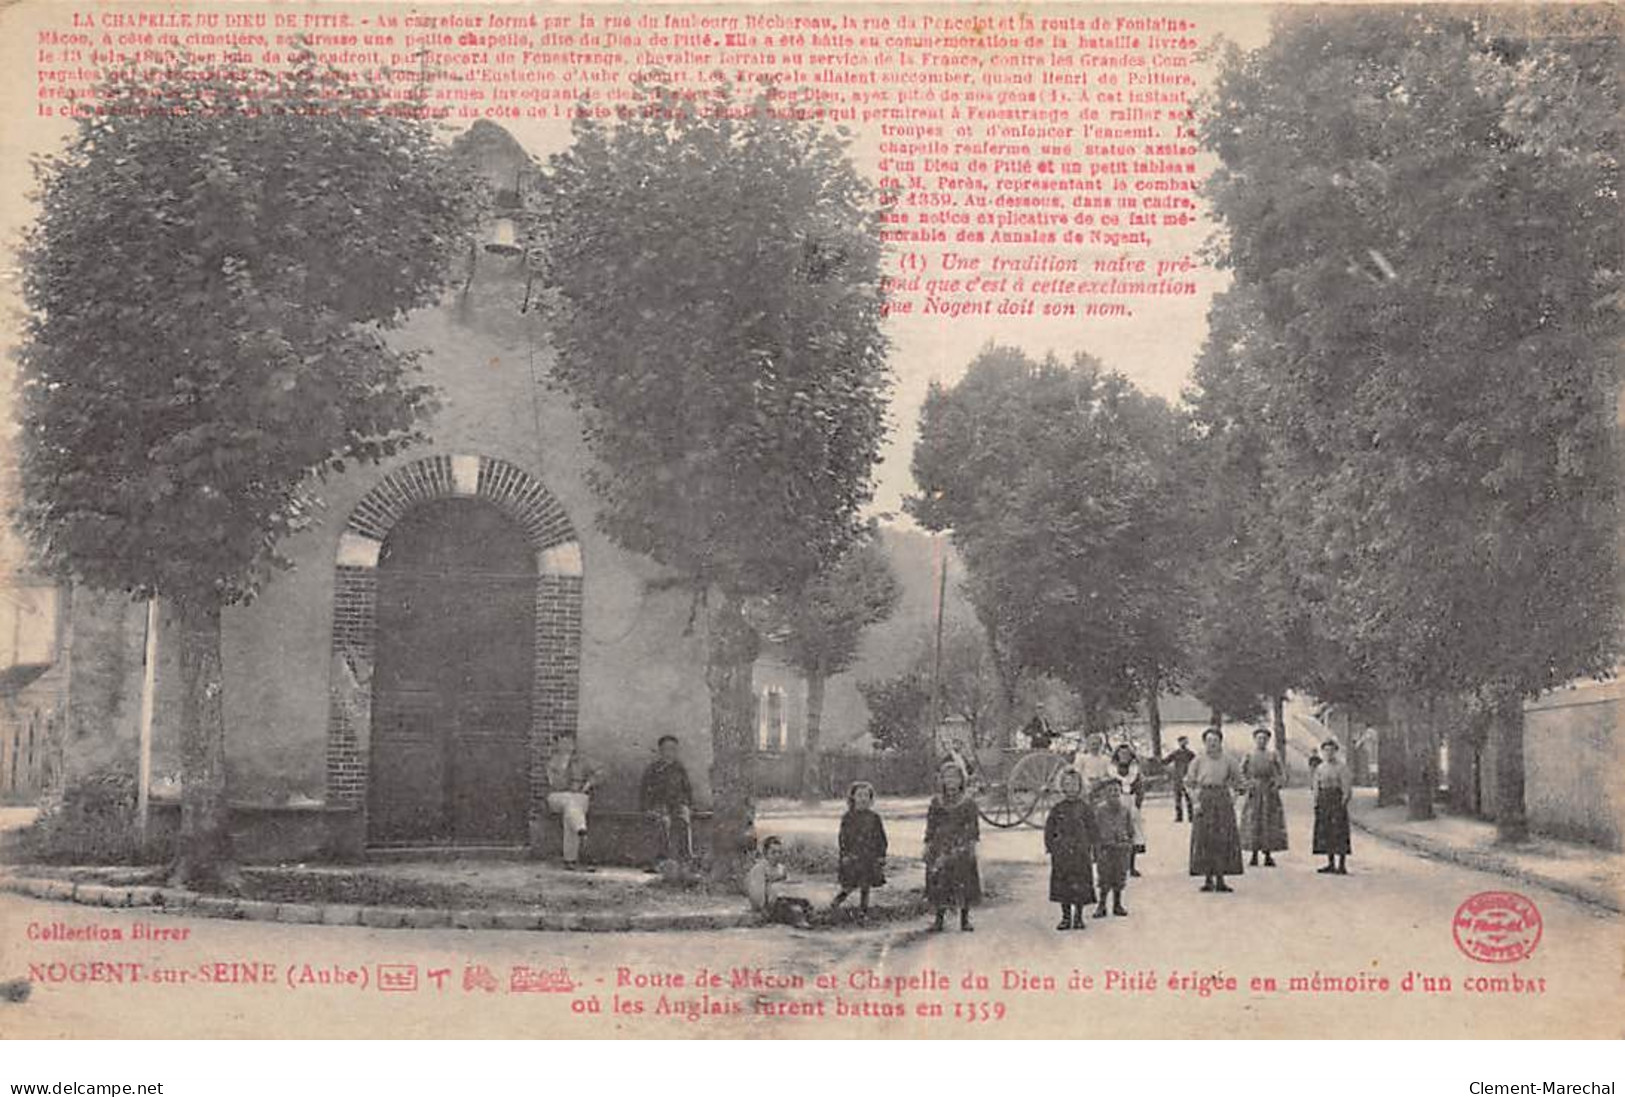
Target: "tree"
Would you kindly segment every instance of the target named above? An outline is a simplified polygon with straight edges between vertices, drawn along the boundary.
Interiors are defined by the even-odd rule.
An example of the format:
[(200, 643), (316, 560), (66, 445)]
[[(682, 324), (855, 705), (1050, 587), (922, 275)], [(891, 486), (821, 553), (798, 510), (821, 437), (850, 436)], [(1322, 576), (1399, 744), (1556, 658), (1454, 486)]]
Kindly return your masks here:
[[(699, 98), (647, 84), (613, 122), (578, 119), (573, 147), (553, 158), (542, 195), (538, 256), (552, 298), (545, 314), (557, 358), (553, 376), (583, 414), (601, 526), (617, 544), (668, 566), (706, 608), (707, 682), (711, 700), (716, 834), (743, 834), (751, 806), (751, 671), (760, 639), (743, 611), (748, 599), (802, 590), (860, 537), (859, 509), (871, 498), (871, 475), (885, 431), (884, 410), (890, 378), (883, 335), (878, 200), (847, 155), (847, 137), (789, 110), (771, 87), (747, 99), (723, 84)], [(742, 850), (724, 841), (712, 866), (719, 875), (733, 871)]]
[(913, 669), (902, 674), (881, 680), (859, 682), (857, 687), (871, 713), (867, 730), (878, 750), (902, 753), (926, 750), (928, 743), (926, 732), (930, 705), (930, 675)]
[(1090, 730), (1105, 730), (1111, 711), (1130, 708), (1178, 661), (1176, 617), (1181, 603), (1173, 580), (1178, 524), (1175, 459), (1181, 427), (1172, 410), (1084, 355), (1064, 365), (1052, 357), (1037, 364), (1015, 349), (989, 345), (978, 355), (961, 381), (951, 389), (934, 386), (924, 405), (912, 469), (922, 491), (905, 505), (929, 529), (952, 529), (954, 543), (972, 577), (965, 587), (990, 635), (999, 664), (1055, 674), (1076, 692)]
[(778, 625), (784, 630), (789, 659), (807, 682), (807, 710), (805, 740), (798, 782), (803, 799), (816, 799), (821, 788), (817, 760), (825, 689), (828, 678), (851, 668), (864, 629), (890, 617), (902, 594), (883, 545), (872, 532), (796, 594), (784, 600), (777, 613)]
[(1577, 677), (1605, 673), (1618, 652), (1619, 606), (1595, 592), (1617, 590), (1617, 465), (1611, 451), (1617, 403), (1622, 258), (1617, 222), (1619, 127), (1617, 11), (1527, 11), (1507, 19), (1439, 9), (1298, 11), (1279, 16), (1267, 46), (1225, 57), (1201, 140), (1220, 160), (1209, 195), (1227, 230), (1226, 264), (1256, 296), (1272, 349), (1266, 359), (1271, 482), (1296, 521), (1286, 544), (1318, 596), (1318, 620), (1398, 702), (1412, 739), (1411, 814), (1429, 816), (1437, 698), (1470, 693), (1497, 716), (1501, 836), (1522, 837), (1522, 700)]
[(1295, 572), (1284, 542), (1293, 519), (1270, 484), (1267, 380), (1272, 348), (1251, 287), (1239, 287), (1216, 297), (1209, 313), (1210, 331), (1194, 370), (1194, 383), (1186, 395), (1194, 425), (1188, 457), (1189, 510), (1203, 550), (1189, 564), (1201, 587), (1188, 618), (1189, 687), (1211, 707), (1242, 720), (1258, 719), (1268, 707), (1283, 762), (1286, 754), (1283, 709), (1284, 694), (1313, 677), (1312, 602)]
[[(1011, 711), (1004, 702), (1002, 681), (984, 631), (964, 620), (950, 618), (946, 624), (943, 637), (939, 689), (940, 712), (945, 716), (956, 716), (964, 720), (976, 745), (993, 745), (1000, 730), (999, 718), (1009, 719)], [(922, 669), (928, 671), (931, 652), (923, 651), (921, 661)]]
[[(1031, 678), (1027, 667), (1023, 666), (1017, 654), (1016, 642), (1020, 631), (1019, 609), (1001, 594), (997, 574), (970, 574), (959, 587), (969, 601), (986, 639), (986, 650), (999, 684), (1002, 713), (1008, 722), (1014, 715), (1021, 686)], [(1014, 735), (1013, 725), (1007, 729)]]
[[(983, 630), (960, 616), (945, 621), (937, 699), (939, 717), (957, 717), (965, 722), (972, 743), (978, 747), (993, 744), (998, 717), (1007, 712), (1003, 702), (1002, 687)], [(920, 644), (907, 671), (889, 678), (859, 683), (858, 688), (871, 712), (869, 730), (878, 746), (892, 750), (927, 746), (934, 732), (930, 725), (935, 640)]]
[(435, 301), (466, 235), (472, 189), (413, 101), (402, 101), (302, 54), (282, 73), (235, 73), (185, 58), (163, 74), (115, 72), (100, 86), (96, 112), (82, 114), (65, 149), (38, 162), (40, 213), (23, 250), (28, 337), (22, 350), (21, 525), (45, 569), (96, 588), (164, 598), (179, 624), (183, 806), (174, 880), (192, 885), (230, 885), (235, 878), (227, 832), (220, 640), (221, 609), (251, 599), (283, 561), (276, 545), (311, 521), (319, 479), (349, 462), (382, 459), (412, 440), (432, 394), (414, 381), (415, 355), (388, 347), (381, 335), (408, 311)]

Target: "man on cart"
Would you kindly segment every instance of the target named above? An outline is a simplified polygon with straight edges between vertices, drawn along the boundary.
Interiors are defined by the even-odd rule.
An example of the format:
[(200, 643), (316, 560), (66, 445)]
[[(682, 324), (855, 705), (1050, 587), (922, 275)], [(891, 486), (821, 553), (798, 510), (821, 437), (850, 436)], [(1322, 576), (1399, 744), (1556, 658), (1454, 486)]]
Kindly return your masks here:
[(1032, 750), (1049, 750), (1056, 737), (1051, 726), (1046, 719), (1044, 706), (1042, 701), (1035, 706), (1034, 714), (1022, 731)]

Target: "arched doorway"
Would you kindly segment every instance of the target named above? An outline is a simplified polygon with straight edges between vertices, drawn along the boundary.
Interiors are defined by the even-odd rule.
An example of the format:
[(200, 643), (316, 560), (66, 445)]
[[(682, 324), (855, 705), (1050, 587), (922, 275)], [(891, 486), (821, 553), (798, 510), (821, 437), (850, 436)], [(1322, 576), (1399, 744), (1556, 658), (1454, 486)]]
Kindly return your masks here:
[[(472, 762), (458, 753), (449, 796), (444, 761), (439, 770), (415, 770), (375, 742), (407, 740), (407, 753), (434, 754), (423, 742), (428, 733), (390, 730), (402, 721), (422, 723), (424, 695), (443, 691), (405, 689), (412, 679), (393, 669), (377, 680), (379, 645), (394, 642), (412, 648), (399, 657), (409, 661), (421, 650), (445, 652), (450, 646), (442, 629), (425, 641), (400, 638), (421, 634), (434, 610), (407, 615), (399, 594), (392, 595), (394, 623), (380, 628), (378, 601), (382, 557), (388, 543), (392, 569), (402, 572), (469, 572), (473, 586), (529, 573), (533, 633), (501, 650), (505, 675), (525, 660), (530, 668), (528, 750), (524, 763), (500, 775), (505, 797), (520, 780), (528, 781), (529, 840), (534, 846), (547, 836), (546, 761), (555, 741), (577, 735), (584, 579), (581, 545), (566, 511), (537, 476), (507, 461), (483, 455), (440, 453), (401, 463), (379, 479), (354, 505), (336, 543), (326, 760), (328, 805), (339, 812), (334, 840), (339, 848), (358, 849), (368, 844), (507, 841), (514, 824), (506, 802), (479, 826), (446, 810), (458, 802)], [(430, 544), (417, 545), (419, 534), (395, 531), (409, 520), (433, 527), (436, 512), (451, 530), (420, 529)], [(464, 691), (450, 669), (428, 669), (431, 684), (446, 675), (456, 696), (478, 695), (479, 690)], [(395, 768), (375, 795), (374, 762)], [(518, 606), (518, 578), (511, 589), (503, 582), (504, 605)], [(521, 563), (512, 533), (522, 532), (530, 557)], [(518, 637), (517, 618), (505, 618), (504, 632)], [(462, 504), (461, 509), (425, 510), (442, 501)], [(392, 709), (388, 714), (373, 711), (379, 699)], [(492, 698), (519, 692), (492, 688)], [(494, 750), (473, 759), (508, 755)], [(436, 815), (434, 789), (442, 795)]]
[(525, 529), (496, 506), (480, 498), (450, 497), (423, 501), (406, 511), (385, 537), (377, 559), (376, 642), (367, 813), (369, 842), (376, 845), (459, 844), (519, 844), (527, 840), (531, 734), (534, 706), (537, 554)]

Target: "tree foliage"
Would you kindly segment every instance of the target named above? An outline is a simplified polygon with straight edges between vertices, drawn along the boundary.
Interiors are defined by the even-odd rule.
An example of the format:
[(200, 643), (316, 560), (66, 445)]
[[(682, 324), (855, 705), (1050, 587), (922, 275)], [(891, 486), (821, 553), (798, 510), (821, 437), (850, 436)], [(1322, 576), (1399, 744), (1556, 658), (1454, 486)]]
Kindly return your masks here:
[(886, 342), (880, 330), (880, 251), (875, 191), (851, 164), (844, 135), (788, 115), (771, 89), (746, 99), (724, 85), (698, 99), (652, 85), (612, 125), (581, 119), (571, 149), (553, 159), (544, 201), (544, 264), (556, 305), (547, 313), (557, 379), (581, 407), (594, 455), (601, 524), (618, 542), (706, 585), (749, 595), (798, 589), (841, 555), (860, 532), (858, 512), (871, 496), (871, 475), (885, 431)]
[(1226, 56), (1200, 133), (1221, 164), (1208, 186), (1237, 286), (1228, 305), (1253, 311), (1250, 347), (1233, 373), (1268, 444), (1260, 461), (1290, 569), (1335, 657), (1324, 664), (1346, 684), (1373, 683), (1398, 702), (1410, 741), (1413, 814), (1431, 812), (1431, 765), (1438, 698), (1466, 693), (1499, 715), (1503, 834), (1517, 836), (1522, 820), (1521, 700), (1579, 676), (1606, 673), (1619, 647), (1618, 585), (1616, 420), (1623, 250), (1618, 221), (1620, 123), (1618, 13), (1609, 7), (1491, 11), (1433, 8), (1292, 11), (1278, 16), (1268, 45)]
[(965, 588), (1003, 655), (1024, 669), (1052, 674), (1075, 689), (1092, 725), (1103, 726), (1109, 710), (1131, 708), (1179, 659), (1178, 547), (1183, 541), (1175, 475), (1182, 425), (1170, 408), (1084, 355), (1065, 365), (1053, 358), (1034, 363), (1018, 350), (989, 345), (954, 388), (933, 387), (924, 406), (912, 470), (921, 490), (906, 506), (929, 529), (950, 529), (971, 577)]
[(1195, 591), (1187, 624), (1188, 688), (1211, 707), (1238, 720), (1257, 720), (1271, 700), (1314, 680), (1310, 599), (1295, 573), (1285, 542), (1296, 516), (1286, 509), (1274, 484), (1268, 428), (1267, 344), (1253, 294), (1243, 286), (1217, 297), (1209, 313), (1210, 331), (1195, 367), (1192, 387), (1186, 395), (1194, 427), (1187, 449), (1189, 527), (1198, 543), (1190, 561)]
[(45, 566), (104, 589), (207, 595), (228, 603), (250, 597), (278, 562), (276, 544), (311, 520), (315, 477), (351, 461), (383, 458), (411, 439), (431, 393), (413, 380), (414, 356), (386, 345), (380, 333), (437, 296), (466, 227), (468, 184), (429, 126), (365, 93), (362, 84), (307, 57), (268, 86), (266, 76), (230, 77), (201, 62), (169, 72), (160, 82), (116, 72), (101, 91), (100, 112), (83, 116), (65, 149), (38, 162), (40, 214), (23, 249), (29, 336), (22, 350), (22, 524)]
[(220, 659), (220, 607), (251, 598), (279, 563), (278, 542), (311, 522), (318, 478), (351, 462), (384, 458), (412, 440), (432, 394), (414, 379), (414, 357), (385, 343), (382, 334), (407, 312), (436, 300), (467, 227), (473, 189), (417, 109), (301, 53), (286, 71), (236, 73), (187, 58), (161, 74), (112, 72), (62, 150), (37, 162), (40, 213), (23, 246), (28, 335), (22, 350), (21, 525), (42, 568), (94, 587), (164, 597), (178, 615), (184, 793), (176, 879), (202, 883), (229, 878)]
[(1494, 687), (1528, 695), (1609, 666), (1618, 634), (1617, 605), (1595, 592), (1615, 589), (1617, 519), (1612, 450), (1622, 254), (1617, 224), (1619, 114), (1615, 14), (1597, 8), (1591, 34), (1541, 35), (1539, 14), (1509, 28), (1464, 11), (1297, 11), (1280, 17), (1267, 47), (1227, 59), (1202, 133), (1221, 162), (1209, 192), (1227, 233), (1229, 267), (1256, 301), (1263, 327), (1265, 394), (1257, 409), (1270, 438), (1268, 481), (1293, 521), (1284, 528), (1302, 573), (1318, 581), (1318, 608), (1332, 633), (1391, 689), (1445, 691)]
[(858, 682), (858, 689), (870, 712), (867, 730), (878, 750), (902, 753), (927, 749), (931, 683), (928, 668), (923, 672), (916, 668), (886, 679)]
[(886, 549), (873, 528), (864, 539), (853, 544), (849, 550), (797, 592), (778, 600), (775, 626), (784, 635), (790, 662), (806, 680), (808, 690), (805, 746), (801, 761), (800, 787), (804, 796), (815, 796), (819, 785), (817, 766), (825, 687), (830, 677), (851, 668), (865, 629), (890, 618), (901, 597), (901, 586), (892, 569)]
[(887, 619), (899, 603), (901, 589), (883, 544), (872, 534), (858, 542), (798, 592), (783, 599), (776, 608), (775, 628), (783, 631), (790, 661), (804, 676), (830, 677), (851, 668), (865, 629)]
[[(984, 632), (974, 623), (963, 618), (949, 618), (944, 625), (940, 662), (938, 666), (935, 639), (919, 644), (906, 671), (885, 679), (860, 682), (858, 688), (870, 710), (869, 732), (881, 749), (908, 750), (931, 743), (932, 685), (936, 680), (938, 720), (962, 719), (975, 745), (992, 745), (999, 729), (996, 719), (1004, 713), (1001, 685)], [(1040, 681), (1030, 680), (1035, 691)]]

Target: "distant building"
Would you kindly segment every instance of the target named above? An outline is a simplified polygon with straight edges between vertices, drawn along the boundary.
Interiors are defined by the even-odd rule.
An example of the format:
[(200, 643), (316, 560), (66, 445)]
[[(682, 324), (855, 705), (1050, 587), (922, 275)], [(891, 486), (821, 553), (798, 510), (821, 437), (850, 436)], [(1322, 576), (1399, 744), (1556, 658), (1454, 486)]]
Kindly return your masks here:
[[(1178, 737), (1182, 735), (1188, 737), (1193, 751), (1200, 751), (1201, 733), (1209, 726), (1211, 713), (1208, 707), (1192, 695), (1163, 692), (1158, 697), (1158, 710), (1161, 728), (1161, 750), (1164, 755), (1176, 748)], [(1143, 703), (1135, 712), (1129, 715), (1119, 729), (1109, 737), (1114, 741), (1125, 737), (1135, 745), (1137, 751), (1145, 755), (1151, 748), (1150, 724), (1148, 709)]]

